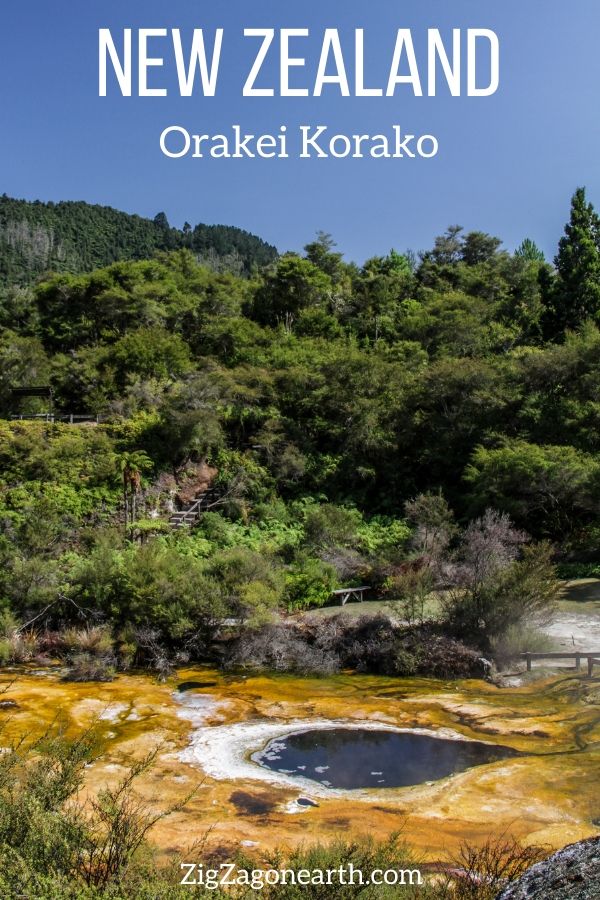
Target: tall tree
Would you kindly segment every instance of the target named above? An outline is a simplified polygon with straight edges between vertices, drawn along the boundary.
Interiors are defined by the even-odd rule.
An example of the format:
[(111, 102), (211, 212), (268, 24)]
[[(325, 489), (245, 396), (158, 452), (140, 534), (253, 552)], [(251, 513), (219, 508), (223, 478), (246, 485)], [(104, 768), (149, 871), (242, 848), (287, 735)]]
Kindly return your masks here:
[(119, 468), (122, 474), (123, 486), (123, 495), (126, 529), (133, 526), (135, 521), (137, 497), (141, 489), (142, 481), (142, 471), (152, 468), (152, 461), (144, 451), (124, 452), (119, 461)]
[(337, 245), (330, 234), (319, 231), (315, 240), (305, 245), (304, 249), (307, 259), (335, 281), (340, 278), (343, 270), (343, 254), (334, 250)]
[(600, 310), (600, 219), (591, 203), (587, 202), (585, 188), (578, 188), (572, 199), (570, 220), (565, 229), (565, 235), (561, 238), (555, 262), (557, 276), (553, 291), (545, 298), (546, 312), (544, 319), (545, 333), (549, 339), (561, 338), (567, 330), (574, 330), (587, 319), (596, 318)]
[(263, 325), (275, 326), (281, 324), (290, 331), (301, 310), (313, 307), (324, 306), (331, 297), (332, 283), (329, 276), (308, 259), (302, 258), (291, 253), (283, 255), (274, 267), (266, 273), (263, 283), (257, 292), (249, 312), (251, 317)]
[(170, 228), (169, 222), (165, 212), (161, 211), (155, 216), (154, 221), (155, 225), (166, 230)]
[(474, 231), (467, 234), (463, 239), (461, 253), (461, 260), (469, 266), (474, 266), (488, 262), (493, 259), (502, 243), (500, 239), (479, 231)]
[(545, 262), (545, 257), (543, 252), (532, 239), (526, 237), (515, 251), (514, 256), (527, 262)]

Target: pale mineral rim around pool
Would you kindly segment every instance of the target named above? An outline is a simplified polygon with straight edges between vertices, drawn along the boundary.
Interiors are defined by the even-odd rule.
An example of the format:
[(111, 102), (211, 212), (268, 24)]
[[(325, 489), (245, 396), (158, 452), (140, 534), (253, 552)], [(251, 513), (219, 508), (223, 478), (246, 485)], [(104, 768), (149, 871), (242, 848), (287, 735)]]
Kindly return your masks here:
[[(221, 781), (235, 780), (261, 782), (292, 788), (314, 797), (328, 798), (350, 796), (354, 799), (373, 802), (373, 788), (342, 789), (330, 787), (306, 777), (280, 772), (262, 767), (256, 758), (262, 755), (270, 742), (306, 732), (339, 729), (363, 731), (386, 731), (391, 733), (420, 735), (441, 739), (480, 744), (495, 747), (494, 743), (470, 739), (449, 728), (430, 729), (422, 728), (403, 728), (379, 721), (368, 720), (362, 721), (339, 719), (295, 719), (284, 722), (247, 721), (221, 725), (207, 725), (207, 719), (214, 719), (219, 710), (228, 705), (209, 694), (192, 694), (177, 692), (174, 696), (182, 706), (179, 715), (189, 720), (194, 726), (189, 746), (178, 755), (181, 761), (198, 766), (211, 778)], [(450, 778), (459, 778), (462, 772), (438, 780), (442, 782)], [(398, 791), (403, 789), (389, 786), (386, 790)]]

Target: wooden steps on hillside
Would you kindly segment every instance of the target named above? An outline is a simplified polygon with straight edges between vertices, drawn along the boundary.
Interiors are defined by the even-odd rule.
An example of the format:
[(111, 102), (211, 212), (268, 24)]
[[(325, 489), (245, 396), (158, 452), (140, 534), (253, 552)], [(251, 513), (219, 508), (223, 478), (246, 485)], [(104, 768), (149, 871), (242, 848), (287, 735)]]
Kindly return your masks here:
[(218, 491), (214, 488), (209, 488), (208, 490), (197, 496), (191, 504), (185, 508), (172, 514), (169, 520), (170, 526), (174, 529), (193, 527), (199, 520), (203, 512), (213, 506), (218, 499), (219, 495)]

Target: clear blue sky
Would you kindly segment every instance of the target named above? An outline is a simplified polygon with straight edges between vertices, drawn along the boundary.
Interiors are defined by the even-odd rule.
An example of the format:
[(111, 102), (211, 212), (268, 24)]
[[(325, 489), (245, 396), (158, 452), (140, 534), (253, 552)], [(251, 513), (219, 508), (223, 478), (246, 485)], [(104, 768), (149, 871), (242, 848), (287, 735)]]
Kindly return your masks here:
[[(4, 0), (0, 14), (2, 51), (0, 55), (0, 190), (13, 196), (42, 200), (81, 199), (152, 217), (163, 209), (173, 225), (198, 222), (234, 224), (255, 232), (282, 249), (300, 249), (319, 228), (331, 232), (348, 258), (359, 261), (392, 248), (418, 250), (430, 246), (435, 235), (454, 223), (495, 233), (511, 248), (530, 235), (551, 257), (568, 214), (569, 197), (578, 185), (587, 185), (590, 197), (600, 208), (600, 5), (597, 0), (419, 0), (306, 0), (291, 2), (229, 0), (210, 4), (183, 0)], [(428, 27), (438, 27), (448, 36), (452, 27), (489, 27), (499, 34), (502, 50), (500, 91), (490, 99), (440, 97), (416, 99), (405, 89), (394, 98), (342, 99), (332, 88), (321, 99), (243, 99), (241, 90), (255, 44), (240, 39), (244, 27), (310, 27), (307, 55), (314, 65), (324, 27), (338, 27), (350, 51), (354, 27), (366, 29), (368, 82), (381, 83), (390, 64), (396, 29), (408, 26), (421, 36)], [(397, 123), (410, 133), (435, 133), (441, 144), (436, 160), (168, 160), (159, 153), (158, 136), (165, 125), (180, 124), (192, 131), (220, 132), (234, 123), (251, 132), (276, 131), (284, 122), (292, 131), (300, 124), (329, 124), (334, 131), (376, 133)], [(113, 90), (105, 100), (98, 97), (97, 31), (109, 26), (116, 34), (125, 27), (226, 28), (217, 97), (122, 98)], [(170, 64), (166, 83), (174, 87)]]

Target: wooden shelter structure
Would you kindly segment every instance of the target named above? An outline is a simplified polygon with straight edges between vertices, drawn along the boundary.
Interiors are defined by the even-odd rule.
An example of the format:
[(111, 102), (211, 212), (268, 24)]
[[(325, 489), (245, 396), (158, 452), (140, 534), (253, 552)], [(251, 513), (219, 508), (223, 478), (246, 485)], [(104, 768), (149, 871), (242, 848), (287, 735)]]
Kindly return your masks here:
[(25, 386), (13, 388), (11, 394), (13, 400), (18, 406), (23, 399), (30, 398), (45, 398), (48, 402), (48, 410), (44, 413), (30, 414), (18, 412), (13, 412), (10, 417), (14, 419), (33, 418), (41, 418), (50, 421), (54, 421), (54, 395), (52, 386), (48, 385), (40, 385), (36, 386)]

